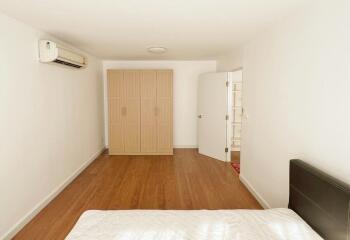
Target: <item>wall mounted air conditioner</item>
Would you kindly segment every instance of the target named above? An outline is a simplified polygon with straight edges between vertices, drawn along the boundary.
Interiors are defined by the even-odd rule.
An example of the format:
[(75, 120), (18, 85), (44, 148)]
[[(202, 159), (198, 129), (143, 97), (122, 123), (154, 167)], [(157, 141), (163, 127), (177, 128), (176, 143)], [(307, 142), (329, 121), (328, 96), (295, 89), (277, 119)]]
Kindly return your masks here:
[(72, 50), (66, 48), (52, 41), (46, 40), (40, 40), (39, 43), (39, 58), (40, 62), (47, 63), (56, 63), (65, 65), (71, 67), (77, 68), (81, 68), (86, 66), (86, 58), (80, 54), (75, 52)]

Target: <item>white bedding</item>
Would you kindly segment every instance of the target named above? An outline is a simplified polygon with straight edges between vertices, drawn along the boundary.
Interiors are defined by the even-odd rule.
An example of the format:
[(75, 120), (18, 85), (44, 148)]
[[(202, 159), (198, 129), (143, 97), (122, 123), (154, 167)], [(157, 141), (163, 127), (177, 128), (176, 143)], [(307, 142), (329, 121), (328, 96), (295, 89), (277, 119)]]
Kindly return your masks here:
[(263, 240), (271, 240), (275, 239), (282, 240), (320, 240), (321, 238), (295, 213), (288, 209), (272, 209), (270, 210), (214, 210), (216, 211), (204, 210), (179, 211), (171, 210), (143, 210), (103, 211), (91, 210), (84, 213), (80, 218), (75, 226), (65, 240), (151, 240), (155, 239), (168, 240)]

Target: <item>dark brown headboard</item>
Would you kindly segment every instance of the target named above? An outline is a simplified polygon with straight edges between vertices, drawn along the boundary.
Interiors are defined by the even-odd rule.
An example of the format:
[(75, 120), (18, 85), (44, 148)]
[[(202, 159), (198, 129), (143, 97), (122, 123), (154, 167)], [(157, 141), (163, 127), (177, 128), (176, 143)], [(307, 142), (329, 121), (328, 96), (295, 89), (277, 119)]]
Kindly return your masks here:
[(350, 240), (350, 186), (334, 178), (319, 170), (300, 160), (290, 160), (290, 185), (289, 208), (293, 210), (299, 215), (317, 232), (326, 240)]

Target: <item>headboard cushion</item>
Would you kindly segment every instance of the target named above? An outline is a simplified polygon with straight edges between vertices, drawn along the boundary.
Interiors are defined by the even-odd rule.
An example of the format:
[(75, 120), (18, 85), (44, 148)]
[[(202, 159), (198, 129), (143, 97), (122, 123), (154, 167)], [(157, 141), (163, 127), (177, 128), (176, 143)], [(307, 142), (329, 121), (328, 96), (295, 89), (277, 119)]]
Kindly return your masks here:
[(293, 210), (298, 214), (322, 237), (327, 240), (350, 240), (350, 186), (334, 178), (323, 172), (300, 160), (290, 160), (290, 185), (289, 208)]

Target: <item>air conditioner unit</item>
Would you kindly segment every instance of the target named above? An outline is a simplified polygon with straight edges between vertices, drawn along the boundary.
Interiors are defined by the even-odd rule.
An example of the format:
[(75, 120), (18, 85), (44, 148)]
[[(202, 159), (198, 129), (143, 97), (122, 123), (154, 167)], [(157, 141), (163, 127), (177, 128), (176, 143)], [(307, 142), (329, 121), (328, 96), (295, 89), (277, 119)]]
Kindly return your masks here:
[(52, 41), (46, 40), (40, 40), (39, 43), (39, 58), (40, 62), (47, 63), (57, 63), (76, 68), (81, 68), (86, 66), (86, 58), (83, 56), (56, 43)]

